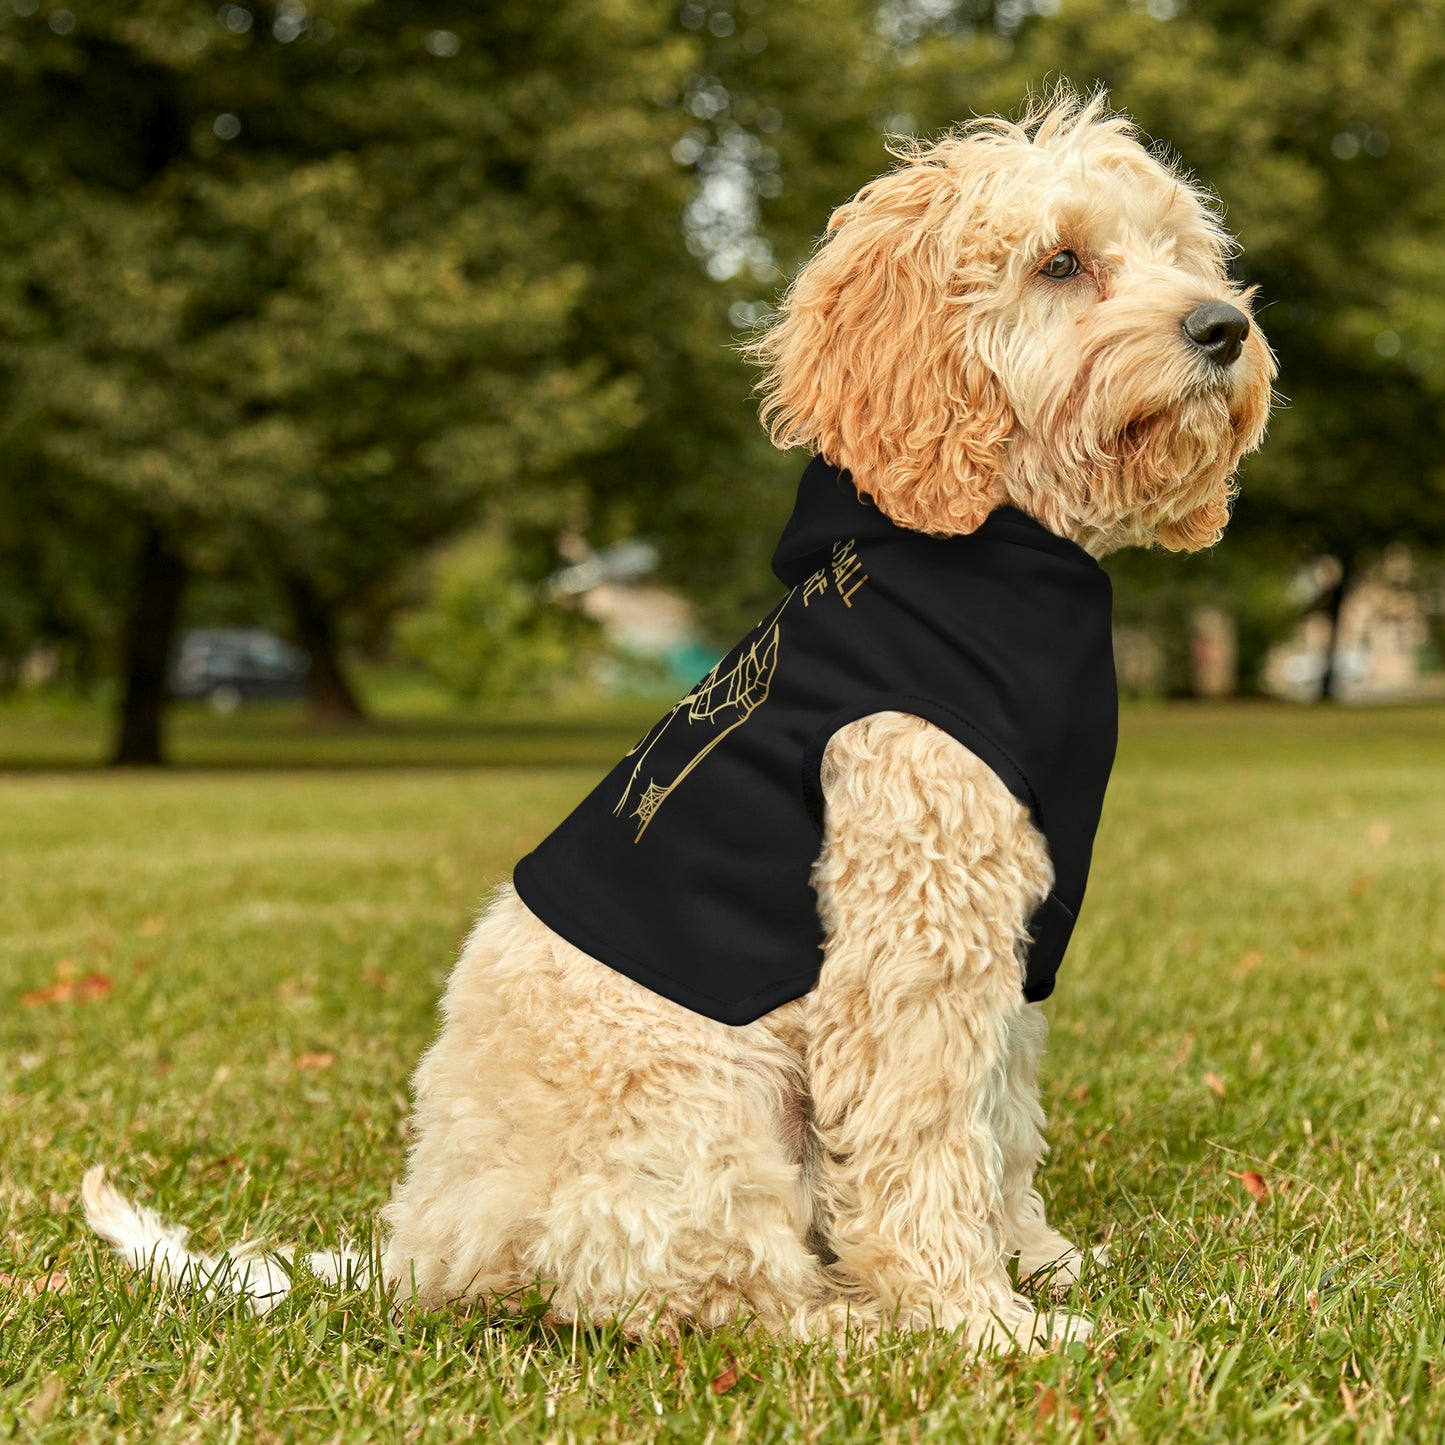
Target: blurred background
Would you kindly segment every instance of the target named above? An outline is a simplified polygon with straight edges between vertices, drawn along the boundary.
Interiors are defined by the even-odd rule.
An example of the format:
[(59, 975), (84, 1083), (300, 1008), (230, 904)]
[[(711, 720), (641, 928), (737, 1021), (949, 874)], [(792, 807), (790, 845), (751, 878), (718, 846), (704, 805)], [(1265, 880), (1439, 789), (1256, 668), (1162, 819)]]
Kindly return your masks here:
[(0, 0), (0, 761), (163, 761), (175, 719), (231, 729), (374, 729), (402, 717), (506, 717), (527, 706), (675, 693), (702, 672), (775, 593), (767, 562), (803, 460), (774, 453), (757, 428), (750, 371), (736, 354), (843, 199), (887, 165), (886, 135), (932, 133), (975, 112), (1006, 111), (1055, 78), (1098, 85), (1223, 198), (1287, 397), (1263, 452), (1248, 461), (1229, 537), (1205, 556), (1130, 554), (1114, 558), (1121, 685), (1141, 698), (1269, 696), (1294, 705), (1445, 698), (1445, 2), (1428, 0), (495, 0), (452, 5), (360, 0), (215, 5), (194, 0)]

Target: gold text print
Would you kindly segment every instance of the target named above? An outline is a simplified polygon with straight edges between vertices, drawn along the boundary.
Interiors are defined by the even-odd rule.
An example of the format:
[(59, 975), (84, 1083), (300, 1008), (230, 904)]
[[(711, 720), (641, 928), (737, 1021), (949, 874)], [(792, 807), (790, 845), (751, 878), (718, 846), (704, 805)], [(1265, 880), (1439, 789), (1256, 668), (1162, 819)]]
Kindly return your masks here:
[(851, 610), (853, 596), (868, 579), (868, 575), (861, 572), (861, 563), (856, 553), (855, 538), (833, 544), (830, 563), (808, 576), (802, 587), (803, 604), (806, 609), (814, 600), (828, 593), (830, 575), (837, 597)]

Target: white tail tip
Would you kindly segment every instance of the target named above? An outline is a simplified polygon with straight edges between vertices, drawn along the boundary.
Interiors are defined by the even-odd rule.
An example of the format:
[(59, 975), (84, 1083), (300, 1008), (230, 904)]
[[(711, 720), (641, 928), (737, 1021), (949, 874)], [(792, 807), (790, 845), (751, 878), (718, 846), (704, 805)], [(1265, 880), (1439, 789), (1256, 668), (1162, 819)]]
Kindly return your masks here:
[[(291, 1285), (289, 1248), (275, 1253), (261, 1251), (255, 1243), (228, 1250), (217, 1257), (194, 1253), (187, 1249), (188, 1230), (168, 1223), (151, 1209), (131, 1203), (107, 1180), (105, 1166), (95, 1165), (85, 1173), (80, 1193), (86, 1221), (94, 1232), (109, 1243), (132, 1268), (177, 1285), (200, 1289), (207, 1298), (227, 1295), (244, 1297), (254, 1313), (264, 1314), (286, 1297)], [(364, 1285), (369, 1275), (368, 1262), (353, 1250), (341, 1249), (307, 1255), (310, 1270), (329, 1283)]]

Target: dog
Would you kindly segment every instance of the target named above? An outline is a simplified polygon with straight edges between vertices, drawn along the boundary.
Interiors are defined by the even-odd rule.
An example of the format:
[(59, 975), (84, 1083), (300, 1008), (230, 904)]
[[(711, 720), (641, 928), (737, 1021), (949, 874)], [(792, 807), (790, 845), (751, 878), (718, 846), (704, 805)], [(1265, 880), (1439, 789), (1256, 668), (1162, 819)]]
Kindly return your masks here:
[[(382, 1272), (398, 1300), (507, 1302), (542, 1287), (555, 1320), (610, 1320), (661, 1337), (736, 1322), (796, 1338), (871, 1339), (890, 1328), (960, 1330), (973, 1348), (1039, 1348), (1088, 1335), (1087, 1318), (1040, 1309), (1009, 1277), (1076, 1280), (1085, 1255), (1048, 1223), (1034, 1177), (1045, 1149), (1038, 1081), (1047, 1028), (1030, 971), (1042, 934), (1071, 927), (1113, 742), (1102, 707), (1088, 767), (1064, 746), (1073, 695), (1113, 693), (1098, 558), (1128, 544), (1191, 551), (1215, 544), (1228, 520), (1237, 464), (1264, 436), (1276, 365), (1227, 264), (1233, 247), (1212, 201), (1105, 103), (1062, 89), (1032, 104), (1021, 120), (977, 119), (932, 142), (899, 145), (896, 165), (840, 207), (750, 352), (762, 368), (762, 416), (775, 444), (818, 454), (803, 488), (875, 532), (871, 543), (824, 531), (783, 603), (621, 763), (593, 804), (601, 882), (561, 843), (491, 898), (444, 992), (441, 1032), (418, 1066), (407, 1172), (386, 1209)], [(1018, 605), (981, 601), (958, 647), (987, 634), (992, 668), (1049, 671), (1076, 631), (1061, 599), (1033, 661), (1011, 658), (1013, 614), (1030, 615), (1035, 575), (1086, 591), (1093, 662), (1013, 723), (1026, 753), (1040, 712), (1059, 711), (1051, 761), (1031, 765), (947, 701), (835, 711), (812, 764), (818, 829), (806, 866), (749, 868), (747, 836), (768, 859), (774, 828), (734, 834), (726, 760), (783, 708), (789, 658), (808, 646), (806, 628), (858, 626), (893, 566), (905, 588), (927, 571), (940, 595), (997, 557), (1025, 559), (991, 582)], [(132, 1208), (95, 1168), (83, 1189), (89, 1223), (131, 1261), (244, 1291), (262, 1308), (286, 1288), (267, 1261), (202, 1260), (151, 1213)], [(720, 990), (693, 953), (726, 954), (708, 920), (750, 918), (746, 879), (756, 876), (795, 930), (806, 910), (822, 946), (809, 971)], [(716, 846), (694, 897), (666, 885), (668, 846), (653, 851), (658, 887), (637, 874), (604, 925), (613, 868), (629, 867), (671, 820), (690, 818)], [(1092, 769), (1069, 861), (1048, 831), (1080, 770)], [(614, 946), (618, 927), (648, 932), (667, 969)], [(1053, 767), (1050, 799), (1041, 805), (1024, 775)], [(338, 1258), (315, 1256), (313, 1266), (335, 1277)], [(877, 666), (894, 665), (882, 633)]]

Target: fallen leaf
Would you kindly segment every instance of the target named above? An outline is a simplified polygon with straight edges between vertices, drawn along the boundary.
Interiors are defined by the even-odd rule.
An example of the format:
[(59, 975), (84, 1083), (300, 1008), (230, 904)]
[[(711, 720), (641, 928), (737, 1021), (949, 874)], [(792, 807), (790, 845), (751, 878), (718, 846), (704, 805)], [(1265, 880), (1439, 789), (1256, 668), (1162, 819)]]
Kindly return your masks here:
[(1106, 1131), (1097, 1136), (1096, 1144), (1101, 1147), (1108, 1146), (1111, 1142), (1111, 1135)]
[(735, 1359), (729, 1356), (729, 1362), (726, 1368), (711, 1380), (711, 1389), (714, 1394), (719, 1396), (726, 1393), (737, 1385), (739, 1377), (739, 1370)]
[(332, 1052), (323, 1050), (304, 1053), (295, 1060), (295, 1067), (300, 1070), (321, 1071), (328, 1069), (334, 1064), (335, 1058)]
[(1369, 892), (1372, 885), (1372, 879), (1362, 875), (1353, 879), (1349, 886), (1349, 894), (1355, 898), (1362, 898)]
[(29, 991), (21, 995), (21, 1006), (30, 1007), (50, 1003), (67, 1001), (73, 994), (73, 984), (68, 981), (62, 981), (48, 987)]
[(1070, 1098), (1076, 1102), (1082, 1103), (1087, 1099), (1089, 1091), (1089, 1087), (1087, 1083), (1082, 1083), (1070, 1092)]
[(362, 970), (361, 977), (363, 982), (383, 992), (389, 991), (393, 985), (393, 980), (390, 974), (382, 970), (371, 968)]
[(1381, 821), (1373, 824), (1366, 830), (1365, 837), (1367, 842), (1374, 847), (1383, 847), (1390, 839), (1392, 830), (1390, 823)]
[(1203, 1075), (1203, 1081), (1207, 1087), (1219, 1097), (1224, 1098), (1226, 1094), (1226, 1085), (1224, 1080), (1217, 1072), (1209, 1071)]
[(27, 1277), (0, 1272), (0, 1290), (13, 1289), (23, 1297), (34, 1298), (46, 1294), (59, 1294), (69, 1291), (68, 1271), (62, 1268), (41, 1276)]
[(1037, 1399), (1035, 1415), (1035, 1424), (1041, 1426), (1047, 1425), (1054, 1422), (1057, 1409), (1057, 1395), (1054, 1389), (1050, 1387), (1042, 1390)]
[(113, 983), (109, 976), (98, 973), (91, 973), (80, 979), (64, 978), (47, 987), (27, 992), (21, 996), (21, 1005), (27, 1007), (72, 1001), (91, 1001), (108, 996), (113, 990)]
[(1248, 1193), (1256, 1200), (1263, 1200), (1269, 1192), (1269, 1186), (1267, 1182), (1256, 1170), (1245, 1170), (1240, 1172), (1228, 1171), (1230, 1177), (1237, 1179)]
[(1437, 972), (1433, 978), (1433, 982), (1434, 986), (1441, 989), (1445, 989), (1445, 972)]
[(1260, 966), (1263, 961), (1263, 952), (1257, 949), (1251, 949), (1239, 958), (1233, 966), (1232, 972), (1235, 977), (1243, 977), (1247, 976)]
[(139, 924), (137, 928), (138, 935), (142, 937), (156, 937), (165, 931), (166, 921), (163, 916), (156, 915), (145, 918)]

